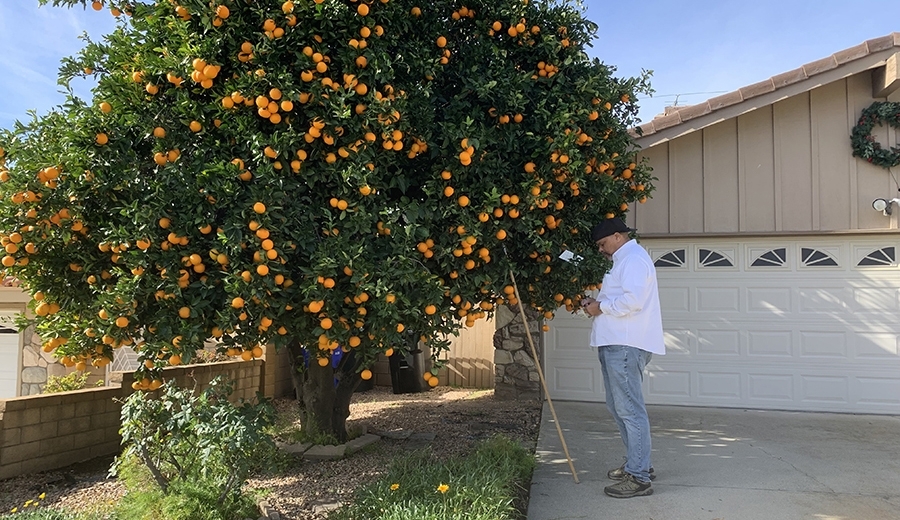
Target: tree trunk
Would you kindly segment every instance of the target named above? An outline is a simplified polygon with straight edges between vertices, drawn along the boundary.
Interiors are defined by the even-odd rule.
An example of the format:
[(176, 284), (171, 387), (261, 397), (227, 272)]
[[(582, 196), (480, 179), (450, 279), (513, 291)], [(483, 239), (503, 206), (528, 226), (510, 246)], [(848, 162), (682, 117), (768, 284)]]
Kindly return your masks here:
[(362, 380), (357, 370), (359, 364), (352, 351), (348, 355), (343, 358), (337, 374), (338, 381), (335, 390), (335, 398), (333, 403), (332, 420), (331, 418), (332, 431), (340, 443), (348, 441), (348, 433), (346, 427), (346, 421), (350, 414), (349, 409), (353, 394)]
[(330, 364), (323, 367), (318, 364), (315, 358), (311, 357), (302, 390), (303, 394), (302, 401), (305, 414), (301, 427), (311, 436), (319, 434), (333, 435), (337, 437), (332, 430), (332, 419), (335, 400), (334, 371)]
[(292, 375), (296, 396), (300, 410), (300, 419), (303, 430), (310, 436), (322, 434), (331, 436), (340, 443), (346, 442), (348, 438), (346, 423), (350, 413), (349, 409), (353, 394), (361, 381), (358, 371), (358, 362), (352, 351), (344, 355), (336, 370), (330, 363), (323, 367), (318, 364), (317, 359), (312, 357), (306, 363), (303, 348), (296, 344), (290, 346), (293, 371)]

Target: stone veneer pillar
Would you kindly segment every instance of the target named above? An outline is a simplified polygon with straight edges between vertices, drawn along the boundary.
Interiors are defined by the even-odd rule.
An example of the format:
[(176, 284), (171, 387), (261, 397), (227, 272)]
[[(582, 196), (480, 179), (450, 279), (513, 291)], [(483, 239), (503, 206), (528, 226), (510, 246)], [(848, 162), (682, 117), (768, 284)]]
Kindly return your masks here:
[[(495, 368), (495, 398), (503, 400), (539, 400), (543, 398), (539, 375), (532, 353), (525, 327), (518, 307), (504, 305), (497, 308), (495, 315), (496, 331), (493, 337), (495, 352), (494, 360)], [(541, 315), (532, 309), (526, 309), (527, 324), (539, 358), (543, 363), (543, 337), (541, 329), (543, 321)]]
[(23, 353), (20, 395), (24, 396), (41, 394), (50, 376), (59, 377), (66, 374), (67, 369), (57, 361), (53, 355), (43, 351), (41, 337), (34, 332), (34, 327), (29, 327), (21, 333), (23, 340)]

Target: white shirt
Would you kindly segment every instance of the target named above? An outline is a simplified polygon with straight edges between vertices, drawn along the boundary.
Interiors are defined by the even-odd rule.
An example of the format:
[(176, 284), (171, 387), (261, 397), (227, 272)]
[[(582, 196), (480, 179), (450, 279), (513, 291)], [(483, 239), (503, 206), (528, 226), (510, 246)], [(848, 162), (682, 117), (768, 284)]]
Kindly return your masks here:
[(613, 265), (610, 271), (604, 276), (602, 286), (597, 298), (602, 314), (595, 316), (592, 323), (591, 346), (622, 345), (631, 346), (659, 355), (664, 355), (665, 351), (657, 281), (655, 268), (649, 254), (634, 240), (629, 240), (612, 255)]

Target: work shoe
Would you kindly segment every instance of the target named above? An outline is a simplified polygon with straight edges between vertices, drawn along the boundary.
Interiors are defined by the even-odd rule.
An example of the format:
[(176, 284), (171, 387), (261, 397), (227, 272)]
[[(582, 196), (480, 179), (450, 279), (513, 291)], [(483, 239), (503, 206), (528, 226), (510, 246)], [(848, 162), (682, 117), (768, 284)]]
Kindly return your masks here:
[[(624, 469), (626, 464), (624, 462), (623, 465), (617, 468), (609, 470), (607, 474), (608, 478), (612, 480), (623, 480), (628, 473)], [(654, 472), (654, 468), (652, 466), (649, 470), (649, 477), (651, 481), (655, 480), (656, 476)]]
[(629, 498), (639, 496), (644, 496), (651, 495), (653, 492), (650, 482), (643, 483), (636, 480), (634, 476), (627, 474), (618, 482), (604, 488), (604, 492), (609, 496), (616, 498)]

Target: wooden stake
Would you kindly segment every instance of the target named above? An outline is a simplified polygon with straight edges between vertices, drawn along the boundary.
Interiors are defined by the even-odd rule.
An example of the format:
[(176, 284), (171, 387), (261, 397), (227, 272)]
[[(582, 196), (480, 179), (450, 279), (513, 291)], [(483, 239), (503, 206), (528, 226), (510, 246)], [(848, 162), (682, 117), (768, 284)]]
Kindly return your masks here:
[(524, 310), (522, 298), (520, 296), (518, 287), (514, 276), (511, 269), (509, 273), (515, 291), (515, 295), (518, 301), (520, 313), (540, 380), (543, 389), (561, 442), (562, 447), (566, 457), (572, 474), (576, 484), (580, 483), (572, 460), (569, 454), (560, 424), (554, 408), (544, 376), (534, 342), (532, 338)]

